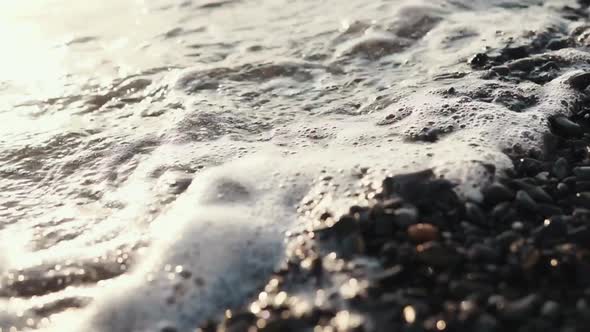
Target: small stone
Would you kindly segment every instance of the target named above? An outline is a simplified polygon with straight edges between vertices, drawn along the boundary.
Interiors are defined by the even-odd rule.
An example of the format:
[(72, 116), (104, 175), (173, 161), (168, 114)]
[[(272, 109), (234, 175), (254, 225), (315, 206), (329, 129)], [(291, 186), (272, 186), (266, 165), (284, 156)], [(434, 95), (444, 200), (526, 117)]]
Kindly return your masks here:
[(395, 221), (395, 218), (393, 214), (385, 213), (381, 207), (375, 207), (370, 213), (373, 223), (375, 233), (381, 236), (388, 236), (393, 235), (397, 228), (398, 227)]
[(576, 194), (575, 199), (576, 204), (581, 206), (584, 207), (589, 207), (590, 205), (590, 192), (580, 192)]
[(543, 305), (541, 309), (541, 313), (542, 315), (551, 319), (557, 319), (560, 314), (560, 307), (558, 303), (554, 301), (546, 301)]
[(534, 200), (537, 202), (541, 202), (552, 203), (553, 201), (552, 197), (541, 187), (536, 185), (532, 185), (524, 181), (518, 180), (514, 182), (523, 190)]
[(492, 71), (500, 75), (506, 75), (510, 73), (510, 69), (506, 66), (503, 65), (499, 66), (495, 66), (491, 68), (491, 72)]
[(497, 261), (500, 257), (500, 253), (497, 249), (482, 243), (476, 243), (468, 250), (468, 256), (472, 261), (480, 263), (483, 262), (489, 262), (493, 263)]
[(482, 210), (475, 204), (470, 202), (466, 202), (468, 203), (465, 203), (465, 207), (466, 217), (472, 222), (478, 225), (487, 225), (487, 221), (485, 216)]
[(396, 265), (392, 267), (382, 271), (373, 276), (374, 281), (375, 280), (382, 286), (393, 284), (400, 281), (404, 276), (404, 267), (400, 265)]
[(418, 218), (418, 210), (414, 207), (406, 207), (398, 209), (394, 212), (394, 218), (395, 222), (399, 227), (404, 228), (416, 223)]
[(580, 298), (576, 303), (576, 309), (581, 312), (583, 312), (587, 310), (588, 308), (588, 304), (586, 300), (582, 298)]
[(576, 191), (581, 192), (586, 191), (590, 191), (590, 181), (574, 181), (574, 184)]
[(516, 221), (512, 223), (511, 228), (516, 231), (520, 231), (524, 230), (524, 224), (520, 221)]
[(536, 211), (537, 207), (537, 206), (536, 202), (532, 199), (528, 193), (522, 190), (519, 190), (516, 195), (516, 202), (518, 206), (524, 209), (532, 212)]
[(567, 38), (556, 38), (552, 39), (547, 43), (546, 48), (550, 50), (557, 50), (565, 48), (570, 46), (570, 40)]
[(412, 225), (408, 228), (408, 235), (412, 241), (418, 243), (422, 243), (436, 240), (439, 235), (439, 231), (437, 227), (431, 224), (423, 223)]
[(473, 67), (482, 67), (488, 63), (489, 57), (484, 53), (479, 53), (475, 55), (469, 60), (469, 64)]
[(559, 115), (561, 116), (556, 116), (550, 119), (550, 123), (553, 130), (556, 134), (566, 137), (579, 137), (583, 135), (584, 131), (582, 127), (576, 123), (570, 120), (567, 117)]
[(562, 214), (563, 210), (558, 206), (552, 204), (548, 204), (542, 203), (538, 205), (538, 210), (537, 212), (541, 215), (547, 217), (549, 217)]
[(454, 265), (460, 261), (460, 257), (454, 248), (444, 246), (439, 243), (435, 242), (428, 242), (428, 243), (417, 245), (417, 255), (418, 259), (428, 265), (431, 265), (437, 267), (447, 267), (451, 265)]
[(533, 176), (541, 172), (545, 169), (545, 167), (544, 163), (538, 160), (531, 158), (522, 158), (517, 161), (516, 166), (517, 170), (523, 174), (529, 176)]
[(569, 174), (569, 167), (568, 163), (566, 159), (562, 157), (560, 157), (554, 164), (552, 170), (553, 174), (560, 180), (568, 176)]
[(504, 202), (494, 206), (494, 207), (491, 212), (491, 215), (495, 220), (503, 222), (512, 219), (516, 213), (516, 211), (512, 208), (512, 204), (509, 202)]
[(590, 222), (590, 209), (582, 208), (575, 208), (573, 211), (572, 216), (577, 220), (585, 223)]
[(586, 180), (590, 180), (590, 166), (581, 166), (577, 167), (574, 167), (573, 169), (573, 173), (579, 178)]
[(158, 330), (161, 332), (178, 332), (178, 330), (172, 323), (168, 322), (163, 322), (159, 324)]
[(504, 319), (512, 321), (522, 321), (530, 318), (535, 312), (537, 308), (540, 303), (540, 296), (534, 293), (520, 299), (510, 302), (506, 303), (501, 311), (501, 314)]
[(585, 247), (589, 247), (590, 245), (590, 229), (586, 226), (581, 226), (568, 231), (568, 238), (573, 242), (581, 246)]
[(486, 187), (482, 192), (485, 202), (491, 205), (495, 205), (501, 202), (512, 200), (514, 197), (515, 193), (511, 190), (499, 182), (495, 182)]
[(542, 155), (543, 155), (545, 159), (550, 159), (554, 157), (560, 143), (560, 138), (557, 136), (549, 132), (547, 132), (543, 134), (543, 146)]
[(502, 57), (510, 59), (520, 59), (529, 56), (529, 54), (528, 50), (526, 46), (517, 46), (515, 47), (506, 47), (501, 50), (501, 53)]
[(482, 332), (499, 332), (499, 324), (496, 318), (488, 314), (484, 313), (484, 314), (480, 315), (475, 322), (473, 331)]
[(565, 196), (569, 193), (570, 189), (565, 183), (561, 182), (557, 184), (556, 190), (557, 194), (558, 194), (563, 197), (564, 196)]
[(398, 194), (405, 199), (412, 201), (416, 199), (420, 199), (420, 196), (424, 195), (426, 190), (428, 189), (428, 183), (434, 176), (433, 171), (428, 169), (423, 171), (411, 173), (396, 175), (385, 179), (382, 184), (383, 190), (383, 194), (387, 196), (395, 194)]
[(512, 230), (507, 230), (496, 236), (495, 240), (497, 244), (500, 248), (507, 248), (512, 243), (517, 240), (520, 236), (519, 234)]

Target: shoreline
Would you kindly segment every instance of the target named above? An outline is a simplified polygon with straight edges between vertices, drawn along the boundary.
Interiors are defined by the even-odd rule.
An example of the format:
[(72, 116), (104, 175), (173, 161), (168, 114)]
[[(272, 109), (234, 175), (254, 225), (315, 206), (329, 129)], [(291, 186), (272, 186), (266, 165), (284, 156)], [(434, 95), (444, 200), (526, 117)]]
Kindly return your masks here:
[[(368, 205), (352, 206), (347, 214), (336, 216), (326, 213), (308, 223), (307, 229), (288, 238), (287, 259), (249, 305), (242, 309), (227, 311), (221, 321), (210, 321), (202, 326), (200, 331), (444, 331), (586, 331), (590, 326), (590, 153), (590, 74), (584, 72), (569, 79), (569, 84), (582, 95), (582, 100), (562, 101), (572, 115), (550, 115), (541, 151), (518, 149), (503, 152), (511, 159), (513, 167), (498, 173), (493, 165), (488, 165), (492, 179), (481, 191), (484, 200), (476, 201), (458, 197), (451, 181), (437, 177), (431, 169), (385, 178), (377, 190), (365, 190)], [(551, 82), (562, 69), (558, 57), (543, 54), (561, 48), (574, 47), (588, 31), (578, 27), (567, 37), (552, 39), (542, 47), (536, 44), (483, 53), (477, 54), (471, 59), (471, 66), (487, 78), (518, 82), (527, 80), (540, 84)], [(508, 105), (519, 109), (520, 104)], [(303, 206), (302, 211), (313, 209)]]

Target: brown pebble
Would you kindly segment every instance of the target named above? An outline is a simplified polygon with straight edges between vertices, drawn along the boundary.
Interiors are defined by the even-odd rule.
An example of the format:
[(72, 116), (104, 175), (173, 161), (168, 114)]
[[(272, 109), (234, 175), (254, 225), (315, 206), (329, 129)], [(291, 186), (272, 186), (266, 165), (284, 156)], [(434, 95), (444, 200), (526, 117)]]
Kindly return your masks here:
[(439, 231), (437, 227), (431, 224), (425, 223), (421, 223), (419, 224), (411, 225), (408, 229), (408, 235), (414, 242), (421, 243), (437, 240), (439, 233)]

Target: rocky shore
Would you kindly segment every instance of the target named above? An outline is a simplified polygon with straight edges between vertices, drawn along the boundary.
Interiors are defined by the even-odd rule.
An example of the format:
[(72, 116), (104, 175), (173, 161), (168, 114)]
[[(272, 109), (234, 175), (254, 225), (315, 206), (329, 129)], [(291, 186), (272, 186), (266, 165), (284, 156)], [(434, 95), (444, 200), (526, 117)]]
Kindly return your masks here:
[[(496, 170), (494, 165), (484, 165), (494, 177), (481, 189), (482, 201), (470, 200), (457, 195), (455, 183), (437, 175), (430, 169), (385, 178), (377, 189), (365, 185), (365, 205), (351, 206), (348, 213), (341, 215), (324, 214), (308, 223), (306, 230), (289, 236), (286, 260), (246, 308), (226, 311), (222, 321), (211, 321), (201, 327), (201, 331), (403, 331), (407, 332), (430, 331), (526, 332), (541, 331), (579, 332), (590, 330), (590, 90), (590, 74), (581, 73), (568, 81), (582, 96), (581, 100), (561, 100), (562, 105), (569, 105), (570, 113), (550, 116), (541, 150), (526, 150), (515, 147), (504, 152), (512, 159), (513, 169)], [(477, 54), (470, 61), (472, 68), (486, 79), (513, 82), (529, 81), (541, 84), (551, 81), (572, 64), (550, 51), (571, 48), (585, 51), (589, 28), (584, 25), (565, 35), (556, 32), (530, 43)], [(563, 8), (563, 13), (578, 21), (586, 14), (586, 3), (579, 8)], [(519, 106), (535, 100), (522, 99), (507, 106), (519, 112)], [(314, 207), (312, 202), (299, 208), (303, 216)], [(359, 176), (359, 183), (371, 170), (365, 170)], [(451, 95), (459, 93), (452, 88), (446, 92)]]

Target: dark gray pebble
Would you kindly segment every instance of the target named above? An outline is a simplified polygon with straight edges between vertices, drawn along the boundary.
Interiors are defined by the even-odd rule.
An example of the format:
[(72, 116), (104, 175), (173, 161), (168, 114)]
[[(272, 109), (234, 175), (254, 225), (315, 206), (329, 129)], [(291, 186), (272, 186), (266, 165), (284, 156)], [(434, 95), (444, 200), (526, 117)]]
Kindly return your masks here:
[(538, 213), (543, 216), (548, 217), (556, 215), (559, 215), (563, 213), (563, 210), (558, 206), (552, 204), (548, 204), (542, 203), (538, 205)]
[(575, 188), (577, 192), (579, 192), (590, 191), (590, 181), (576, 181), (575, 184)]
[(499, 324), (497, 320), (492, 316), (488, 314), (484, 313), (479, 316), (475, 322), (473, 331), (482, 332), (499, 332)]
[(388, 196), (398, 193), (401, 197), (410, 201), (419, 200), (428, 192), (429, 186), (429, 181), (433, 179), (434, 175), (433, 170), (425, 170), (423, 171), (398, 175), (384, 179), (382, 185), (384, 194)]
[(488, 63), (489, 57), (484, 53), (478, 53), (469, 60), (470, 65), (475, 68), (482, 67)]
[(582, 222), (590, 222), (590, 209), (582, 208), (576, 208), (575, 210), (574, 208), (572, 215), (577, 221)]
[(562, 197), (567, 196), (565, 195), (569, 194), (570, 190), (569, 186), (562, 182), (561, 182), (557, 185), (556, 189), (556, 193)]
[(531, 197), (528, 193), (522, 190), (519, 190), (516, 195), (516, 202), (518, 206), (526, 210), (533, 212), (537, 210), (537, 205), (536, 203)]
[(528, 319), (535, 313), (539, 305), (540, 305), (541, 299), (539, 295), (534, 293), (514, 301), (508, 302), (504, 305), (500, 312), (500, 314), (504, 319), (512, 321), (520, 321)]
[(468, 220), (478, 225), (486, 225), (487, 223), (487, 219), (485, 215), (481, 209), (474, 203), (469, 202), (465, 203), (465, 210), (466, 216)]
[(511, 200), (514, 198), (515, 194), (514, 192), (499, 182), (496, 182), (491, 184), (482, 190), (484, 197), (485, 202), (491, 205), (495, 205), (501, 202)]
[(504, 202), (494, 206), (494, 207), (491, 212), (491, 215), (495, 220), (503, 222), (507, 221), (515, 217), (516, 213), (516, 211), (512, 208), (512, 204), (509, 202)]
[(418, 211), (415, 207), (407, 206), (402, 208), (398, 209), (394, 212), (394, 218), (395, 222), (398, 227), (405, 228), (418, 222)]
[(401, 281), (404, 277), (404, 267), (400, 265), (396, 265), (392, 267), (384, 270), (374, 275), (372, 279), (379, 283), (381, 286), (385, 286), (391, 284)]
[(530, 184), (524, 181), (518, 180), (514, 181), (514, 183), (527, 193), (532, 199), (538, 202), (542, 202), (551, 203), (553, 200), (551, 196), (542, 188), (539, 186)]
[(521, 221), (516, 221), (512, 223), (511, 228), (516, 231), (520, 231), (524, 230), (525, 226), (524, 225)]
[(468, 256), (470, 260), (475, 261), (479, 263), (484, 262), (495, 263), (500, 257), (500, 253), (498, 249), (488, 245), (481, 243), (476, 243), (468, 250)]
[(567, 117), (559, 115), (550, 119), (550, 123), (555, 133), (562, 136), (569, 137), (579, 137), (583, 135), (584, 131), (580, 125), (570, 120)]
[(552, 168), (552, 171), (555, 176), (556, 177), (561, 180), (569, 175), (569, 165), (566, 159), (562, 157), (561, 156), (554, 164)]
[(578, 166), (580, 167), (575, 167), (573, 168), (573, 172), (578, 178), (586, 180), (590, 180), (590, 166)]
[(551, 319), (557, 319), (560, 314), (560, 306), (557, 302), (553, 301), (546, 301), (543, 305), (541, 309), (541, 314)]
[(497, 245), (501, 248), (506, 248), (512, 243), (517, 240), (520, 236), (518, 233), (512, 230), (507, 230), (496, 236), (495, 240)]
[(569, 231), (568, 234), (568, 238), (573, 242), (581, 246), (588, 247), (590, 246), (590, 229), (586, 226), (580, 226)]
[(432, 242), (417, 246), (417, 258), (421, 261), (429, 265), (437, 267), (446, 267), (457, 264), (461, 259), (461, 258), (455, 250), (455, 249), (451, 247), (447, 247), (437, 242)]

